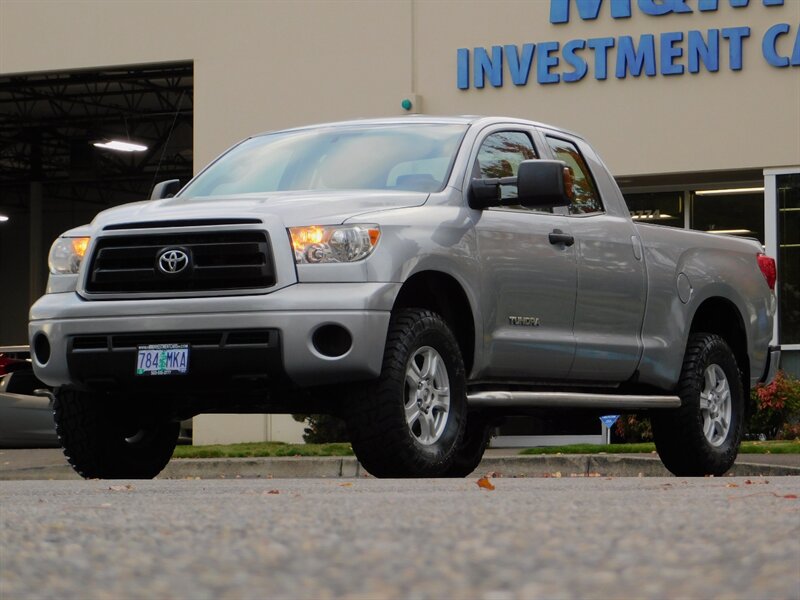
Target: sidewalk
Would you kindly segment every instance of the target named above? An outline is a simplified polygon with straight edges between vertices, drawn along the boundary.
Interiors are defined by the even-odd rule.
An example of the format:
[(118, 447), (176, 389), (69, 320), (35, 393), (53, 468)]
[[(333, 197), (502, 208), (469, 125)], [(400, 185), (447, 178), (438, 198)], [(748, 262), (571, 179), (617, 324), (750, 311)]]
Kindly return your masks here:
[[(514, 477), (557, 477), (590, 476), (636, 477), (671, 476), (655, 454), (532, 455), (517, 455), (518, 449), (488, 449), (475, 474), (495, 473), (499, 476)], [(266, 457), (262, 458), (201, 459), (173, 459), (158, 477), (163, 479), (198, 478), (206, 479), (227, 478), (327, 478), (368, 476), (354, 457)], [(81, 479), (67, 463), (60, 449), (0, 449), (0, 480), (43, 479)], [(765, 476), (800, 475), (800, 454), (742, 454), (727, 476)]]

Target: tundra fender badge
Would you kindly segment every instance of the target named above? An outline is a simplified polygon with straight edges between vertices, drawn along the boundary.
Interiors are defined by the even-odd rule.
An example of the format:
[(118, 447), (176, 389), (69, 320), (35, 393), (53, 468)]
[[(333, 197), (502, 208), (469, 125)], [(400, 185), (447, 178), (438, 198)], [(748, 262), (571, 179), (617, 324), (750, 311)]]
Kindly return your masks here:
[(520, 316), (509, 316), (508, 319), (510, 325), (517, 326), (525, 326), (536, 327), (540, 326), (540, 317)]

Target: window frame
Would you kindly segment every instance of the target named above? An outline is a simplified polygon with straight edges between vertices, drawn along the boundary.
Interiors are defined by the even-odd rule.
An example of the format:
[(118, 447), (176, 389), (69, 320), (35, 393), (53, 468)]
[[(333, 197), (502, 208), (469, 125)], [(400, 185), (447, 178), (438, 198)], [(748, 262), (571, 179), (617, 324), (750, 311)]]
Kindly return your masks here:
[[(497, 123), (483, 128), (476, 137), (469, 155), (463, 185), (465, 203), (469, 192), (473, 169), (481, 148), (486, 139), (496, 133), (522, 133), (528, 137), (531, 143), (536, 160), (544, 159), (547, 155), (542, 152), (546, 145), (541, 133), (533, 126), (529, 127), (516, 123)], [(566, 210), (565, 207), (554, 207), (551, 212), (522, 207), (510, 206), (494, 206), (483, 210), (492, 211), (498, 211), (532, 215), (553, 216), (564, 216)]]
[(585, 213), (572, 213), (570, 209), (572, 205), (563, 207), (565, 215), (574, 218), (584, 218), (609, 214), (607, 204), (604, 200), (595, 176), (584, 154), (580, 149), (580, 145), (575, 139), (571, 139), (569, 136), (554, 132), (547, 131), (542, 133), (545, 145), (550, 156), (554, 160), (561, 160), (551, 146), (548, 140), (552, 139), (571, 144), (583, 161), (587, 176), (595, 194), (600, 204), (602, 210)]
[[(793, 175), (800, 174), (800, 165), (787, 167), (773, 168), (767, 168), (763, 170), (764, 180), (765, 242), (765, 250), (767, 254), (775, 259), (778, 267), (778, 275), (780, 275), (779, 263), (780, 259), (780, 238), (778, 228), (777, 177), (784, 175)], [(778, 308), (773, 323), (773, 335), (771, 341), (771, 345), (780, 345), (783, 351), (800, 351), (800, 343), (783, 343), (782, 337), (781, 324), (782, 315), (780, 310), (781, 300), (781, 280), (776, 280), (775, 295)]]

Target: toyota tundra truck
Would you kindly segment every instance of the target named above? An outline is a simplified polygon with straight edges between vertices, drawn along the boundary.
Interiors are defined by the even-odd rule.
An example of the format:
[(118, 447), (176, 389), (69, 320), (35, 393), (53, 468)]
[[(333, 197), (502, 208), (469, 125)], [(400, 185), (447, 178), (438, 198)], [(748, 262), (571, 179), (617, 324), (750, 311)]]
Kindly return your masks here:
[(616, 183), (594, 150), (578, 135), (544, 124), (508, 118), (414, 116), (311, 126), (254, 136), (232, 147), (181, 188), (175, 180), (156, 185), (150, 200), (112, 208), (58, 238), (50, 249), (48, 290), (30, 309), (29, 333), (36, 376), (53, 388), (56, 430), (70, 464), (85, 478), (152, 478), (171, 460), (181, 420), (202, 413), (323, 413), (344, 417), (357, 459), (377, 477), (463, 477), (477, 467), (496, 421), (510, 415), (634, 413), (649, 417), (659, 457), (671, 472), (680, 476), (721, 475), (733, 465), (742, 438), (751, 387), (774, 377), (781, 349), (770, 346), (775, 310), (775, 264), (757, 241), (633, 222)]

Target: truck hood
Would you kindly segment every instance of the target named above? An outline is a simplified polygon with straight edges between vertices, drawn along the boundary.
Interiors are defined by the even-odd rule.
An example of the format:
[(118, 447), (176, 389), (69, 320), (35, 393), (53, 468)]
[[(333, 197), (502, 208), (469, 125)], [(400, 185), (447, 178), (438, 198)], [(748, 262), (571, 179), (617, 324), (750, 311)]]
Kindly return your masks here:
[(321, 190), (191, 198), (178, 197), (161, 200), (138, 202), (115, 207), (97, 214), (92, 224), (99, 229), (112, 224), (148, 222), (154, 221), (242, 217), (247, 218), (278, 218), (287, 226), (339, 224), (360, 214), (383, 210), (420, 206), (427, 200), (429, 193), (408, 191), (352, 190), (348, 191)]

